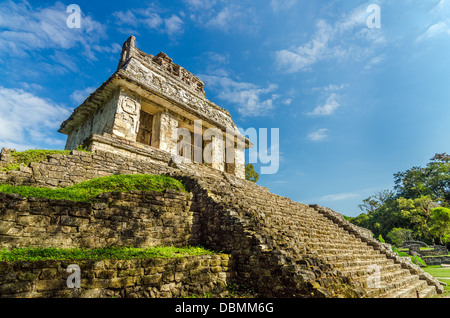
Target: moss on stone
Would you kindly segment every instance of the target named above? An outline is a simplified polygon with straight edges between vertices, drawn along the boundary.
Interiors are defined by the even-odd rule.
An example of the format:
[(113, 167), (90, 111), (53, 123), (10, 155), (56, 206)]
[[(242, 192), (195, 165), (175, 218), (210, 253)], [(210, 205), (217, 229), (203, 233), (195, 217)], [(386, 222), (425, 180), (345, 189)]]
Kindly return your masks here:
[(171, 189), (182, 192), (186, 192), (184, 185), (179, 181), (167, 176), (159, 175), (114, 175), (90, 180), (69, 187), (56, 189), (32, 187), (28, 186), (16, 186), (0, 184), (0, 192), (9, 193), (16, 193), (26, 197), (38, 197), (59, 200), (67, 200), (81, 202), (89, 202), (101, 193), (110, 192), (149, 191), (157, 191), (161, 192), (167, 189)]

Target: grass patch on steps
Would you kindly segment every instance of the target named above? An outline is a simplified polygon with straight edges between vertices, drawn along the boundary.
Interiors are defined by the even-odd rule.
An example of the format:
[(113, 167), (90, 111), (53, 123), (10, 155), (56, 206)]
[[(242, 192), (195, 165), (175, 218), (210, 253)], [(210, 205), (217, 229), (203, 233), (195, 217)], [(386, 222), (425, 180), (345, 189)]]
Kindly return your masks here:
[(161, 246), (161, 247), (140, 248), (128, 247), (110, 247), (95, 249), (73, 248), (68, 249), (64, 248), (39, 248), (35, 247), (25, 248), (17, 248), (10, 251), (5, 248), (0, 250), (0, 262), (7, 262), (32, 261), (55, 260), (98, 260), (113, 259), (166, 258), (176, 258), (192, 256), (211, 255), (215, 253), (202, 247), (194, 247), (190, 246), (181, 248)]
[(25, 186), (16, 186), (0, 184), (0, 192), (9, 193), (16, 193), (26, 197), (38, 197), (59, 200), (67, 200), (81, 202), (88, 202), (100, 194), (106, 192), (127, 192), (135, 190), (142, 191), (157, 191), (161, 192), (167, 189), (172, 189), (181, 192), (187, 192), (184, 186), (180, 181), (167, 176), (159, 175), (115, 175), (89, 180), (69, 187), (53, 189), (47, 188), (41, 188)]

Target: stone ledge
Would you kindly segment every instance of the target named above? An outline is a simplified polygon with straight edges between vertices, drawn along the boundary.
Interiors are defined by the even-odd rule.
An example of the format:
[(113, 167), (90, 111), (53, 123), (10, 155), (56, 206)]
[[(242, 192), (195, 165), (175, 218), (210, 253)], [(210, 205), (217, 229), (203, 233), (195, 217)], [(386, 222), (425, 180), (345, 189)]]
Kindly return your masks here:
[[(201, 296), (205, 293), (213, 293), (221, 296), (225, 295), (229, 277), (228, 268), (229, 259), (219, 255), (206, 255), (178, 258), (168, 258), (117, 260), (70, 260), (6, 262), (0, 262), (0, 298), (60, 298), (102, 298), (106, 297), (125, 298), (171, 298), (197, 295)], [(67, 281), (73, 271), (67, 271), (68, 266), (75, 263), (80, 269), (80, 288), (68, 288)]]

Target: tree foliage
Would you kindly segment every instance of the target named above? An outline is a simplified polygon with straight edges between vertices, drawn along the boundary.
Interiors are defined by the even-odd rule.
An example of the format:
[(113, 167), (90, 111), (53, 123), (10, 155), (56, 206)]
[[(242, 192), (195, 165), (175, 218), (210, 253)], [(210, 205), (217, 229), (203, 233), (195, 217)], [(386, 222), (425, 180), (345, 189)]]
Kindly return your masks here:
[(431, 197), (434, 201), (438, 201), (445, 205), (450, 205), (450, 156), (445, 153), (441, 154), (436, 154), (427, 165), (426, 167), (414, 167), (405, 171), (394, 174), (395, 188), (399, 196), (407, 198), (416, 198), (420, 196), (427, 195)]
[(441, 207), (433, 209), (431, 216), (430, 223), (430, 231), (434, 236), (438, 238), (439, 244), (443, 244), (447, 243), (450, 239), (450, 209), (448, 208)]
[(443, 153), (435, 155), (425, 167), (414, 167), (405, 171), (394, 174), (395, 185), (393, 190), (386, 190), (373, 195), (365, 199), (359, 207), (363, 213), (349, 220), (356, 225), (370, 229), (376, 236), (381, 235), (394, 245), (407, 238), (421, 240), (430, 243), (435, 242), (445, 243), (450, 241), (450, 155)]
[(245, 176), (246, 180), (256, 183), (259, 179), (259, 175), (255, 170), (253, 164), (246, 164), (245, 167)]

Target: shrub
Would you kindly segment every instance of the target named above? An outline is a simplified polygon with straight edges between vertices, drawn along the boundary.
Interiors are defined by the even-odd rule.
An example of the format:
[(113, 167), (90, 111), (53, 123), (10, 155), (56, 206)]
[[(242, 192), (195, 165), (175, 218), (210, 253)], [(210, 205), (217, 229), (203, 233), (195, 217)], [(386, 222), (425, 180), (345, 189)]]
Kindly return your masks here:
[(408, 241), (413, 240), (413, 235), (412, 230), (408, 229), (400, 228), (393, 228), (387, 235), (387, 236), (393, 245), (400, 246), (404, 241)]

